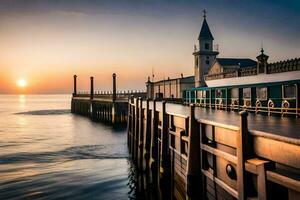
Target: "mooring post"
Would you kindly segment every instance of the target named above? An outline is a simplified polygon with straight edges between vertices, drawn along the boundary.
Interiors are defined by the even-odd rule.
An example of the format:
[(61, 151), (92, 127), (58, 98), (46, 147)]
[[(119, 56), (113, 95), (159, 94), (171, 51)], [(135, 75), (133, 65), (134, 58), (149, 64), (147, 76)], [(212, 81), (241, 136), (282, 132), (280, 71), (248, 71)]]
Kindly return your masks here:
[(92, 77), (90, 77), (90, 99), (93, 100), (94, 94), (94, 78)]
[(144, 128), (145, 128), (144, 143), (145, 148), (144, 155), (145, 162), (144, 163), (143, 169), (147, 171), (145, 172), (149, 172), (149, 162), (150, 156), (151, 138), (151, 113), (149, 105), (149, 99), (147, 99), (146, 102), (146, 111), (145, 120), (146, 124)]
[(113, 73), (113, 99), (112, 99), (114, 103), (116, 100), (116, 75), (117, 74)]
[(245, 161), (247, 160), (248, 154), (248, 146), (250, 141), (249, 138), (248, 129), (247, 118), (248, 114), (247, 111), (243, 111), (239, 113), (241, 117), (240, 120), (240, 130), (238, 134), (237, 135), (237, 184), (238, 198), (239, 200), (243, 200), (247, 199), (247, 191), (246, 176)]
[(74, 75), (73, 78), (74, 82), (74, 86), (73, 97), (77, 95), (77, 75)]
[(133, 96), (131, 98), (131, 104), (132, 102), (131, 109), (132, 118), (131, 123), (131, 131), (132, 129), (131, 134), (131, 153), (133, 159), (134, 156), (134, 143), (135, 127), (135, 117), (136, 119), (135, 110), (135, 106), (134, 102), (135, 100)]
[(161, 149), (160, 156), (161, 154), (159, 174), (160, 176), (160, 186), (161, 186), (166, 189), (161, 193), (163, 198), (163, 199), (167, 199), (170, 195), (170, 191), (171, 183), (170, 179), (171, 175), (170, 159), (169, 150), (169, 132), (168, 130), (169, 126), (168, 121), (169, 123), (169, 117), (166, 112), (166, 101), (162, 101), (162, 109), (161, 114), (162, 122), (161, 127), (162, 125), (161, 132), (161, 146), (160, 151)]
[(134, 149), (133, 158), (134, 162), (137, 162), (138, 158), (138, 149), (139, 139), (138, 141), (139, 135), (138, 136), (139, 132), (139, 127), (138, 123), (140, 115), (139, 117), (138, 106), (139, 106), (138, 101), (138, 100), (136, 97), (134, 103), (135, 105), (134, 109), (135, 115), (135, 120), (134, 124), (135, 128), (134, 135)]
[(127, 127), (127, 143), (129, 152), (131, 155), (131, 139), (130, 141), (131, 137), (132, 128), (131, 125), (132, 116), (131, 109), (131, 98), (129, 98), (128, 101), (128, 112)]
[(187, 199), (199, 199), (200, 195), (200, 188), (201, 180), (200, 153), (200, 140), (199, 125), (195, 117), (195, 104), (190, 104), (189, 123), (188, 144), (188, 152), (187, 173), (187, 183), (186, 187), (187, 193)]
[(138, 111), (139, 118), (138, 123), (139, 129), (138, 127), (139, 132), (138, 145), (138, 168), (141, 169), (142, 169), (143, 163), (143, 100), (140, 96), (138, 99), (139, 108)]
[(157, 179), (158, 171), (158, 117), (156, 109), (156, 103), (157, 99), (154, 99), (153, 102), (152, 118), (151, 123), (151, 168), (152, 174), (151, 181), (153, 184), (157, 184), (158, 183)]

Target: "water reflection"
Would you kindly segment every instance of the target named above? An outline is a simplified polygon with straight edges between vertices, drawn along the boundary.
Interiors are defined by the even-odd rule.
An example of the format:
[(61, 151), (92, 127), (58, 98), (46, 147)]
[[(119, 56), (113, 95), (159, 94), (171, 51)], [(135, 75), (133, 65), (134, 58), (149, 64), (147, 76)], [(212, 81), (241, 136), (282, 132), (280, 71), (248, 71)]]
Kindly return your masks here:
[(26, 106), (25, 107), (26, 103), (26, 95), (19, 95), (18, 102), (19, 100), (19, 108), (20, 110), (24, 110)]
[(142, 194), (137, 191), (137, 175), (135, 169), (130, 160), (127, 148), (127, 134), (123, 127), (116, 127), (112, 128), (99, 123), (94, 123), (89, 119), (75, 115), (69, 114), (70, 104), (70, 97), (61, 95), (49, 96), (27, 96), (23, 95), (17, 96), (0, 96), (0, 133), (1, 137), (0, 144), (0, 199), (115, 199), (141, 199)]

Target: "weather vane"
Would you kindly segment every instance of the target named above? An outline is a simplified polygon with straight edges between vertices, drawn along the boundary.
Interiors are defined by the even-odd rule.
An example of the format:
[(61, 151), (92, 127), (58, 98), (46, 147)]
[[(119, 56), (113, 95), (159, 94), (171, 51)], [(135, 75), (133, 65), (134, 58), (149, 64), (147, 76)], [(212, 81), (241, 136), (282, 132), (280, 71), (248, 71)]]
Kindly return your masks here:
[(203, 11), (203, 17), (206, 18), (206, 13), (207, 13), (205, 9)]

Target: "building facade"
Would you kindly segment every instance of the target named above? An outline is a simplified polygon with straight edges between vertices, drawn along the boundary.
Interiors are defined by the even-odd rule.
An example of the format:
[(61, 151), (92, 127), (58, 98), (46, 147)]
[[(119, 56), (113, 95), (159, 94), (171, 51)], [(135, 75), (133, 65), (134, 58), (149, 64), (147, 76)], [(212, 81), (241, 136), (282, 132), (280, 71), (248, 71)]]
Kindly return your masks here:
[(262, 108), (268, 111), (270, 115), (272, 109), (278, 113), (290, 113), (298, 115), (300, 106), (299, 93), (300, 95), (300, 59), (298, 58), (272, 63), (268, 63), (269, 56), (265, 54), (263, 48), (255, 60), (248, 58), (222, 58), (218, 57), (218, 49), (214, 45), (214, 38), (206, 19), (206, 13), (204, 13), (204, 17), (201, 29), (198, 38), (199, 45), (194, 47), (194, 76), (185, 77), (163, 80), (155, 82), (147, 81), (147, 93), (149, 98), (183, 98), (185, 102), (189, 103), (194, 102), (203, 105), (211, 107), (223, 107), (229, 108), (233, 106), (236, 108), (251, 108), (257, 112)]
[(156, 82), (152, 82), (150, 81), (150, 77), (148, 77), (148, 81), (146, 82), (147, 90), (147, 97), (153, 99), (153, 98), (176, 99), (180, 99), (183, 97), (183, 93), (181, 93), (185, 90), (194, 88), (194, 76), (183, 77), (183, 75), (182, 74), (180, 78), (175, 78), (171, 79), (169, 78), (165, 80), (161, 80)]

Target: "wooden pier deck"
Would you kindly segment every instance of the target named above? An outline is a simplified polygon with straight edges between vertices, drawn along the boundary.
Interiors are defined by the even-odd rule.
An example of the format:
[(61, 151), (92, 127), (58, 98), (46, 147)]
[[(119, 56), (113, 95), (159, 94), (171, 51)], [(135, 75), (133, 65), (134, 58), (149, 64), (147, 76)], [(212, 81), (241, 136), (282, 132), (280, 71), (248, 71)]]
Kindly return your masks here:
[(138, 91), (117, 91), (116, 82), (116, 75), (115, 73), (111, 76), (113, 77), (112, 92), (95, 92), (94, 87), (94, 79), (92, 76), (90, 79), (90, 93), (82, 92), (77, 92), (77, 77), (78, 76), (74, 75), (74, 90), (72, 99), (71, 104), (71, 112), (73, 113), (82, 115), (90, 118), (94, 121), (99, 121), (110, 124), (118, 125), (127, 124), (128, 103), (128, 99), (133, 96), (138, 96), (145, 97), (146, 93)]
[(294, 118), (249, 114), (245, 112), (238, 113), (233, 111), (226, 111), (197, 107), (193, 104), (189, 106), (154, 100), (142, 100), (147, 94), (142, 92), (116, 92), (116, 75), (113, 75), (113, 92), (94, 93), (93, 79), (91, 76), (91, 89), (89, 94), (77, 93), (76, 86), (76, 76), (74, 76), (74, 91), (72, 101), (72, 112), (89, 117), (93, 120), (118, 124), (127, 123), (128, 135), (128, 148), (134, 162), (142, 175), (139, 179), (139, 189), (146, 191), (150, 188), (159, 188), (158, 199), (207, 199), (211, 200), (224, 199), (257, 199), (261, 200), (270, 199), (281, 199), (296, 200), (300, 199), (300, 118)]
[[(300, 139), (300, 121), (298, 118), (294, 118), (275, 116), (257, 115), (253, 113), (249, 113), (248, 118), (248, 128), (253, 132), (257, 133), (262, 132), (265, 134), (269, 133), (271, 137), (282, 136), (286, 140), (292, 139), (293, 142), (298, 141), (294, 139)], [(239, 124), (240, 117), (238, 112), (232, 111), (231, 112), (200, 107), (195, 107), (195, 118), (198, 119), (213, 121), (219, 123), (234, 126), (238, 126)], [(189, 115), (189, 107), (176, 104), (166, 103), (166, 112), (170, 114), (182, 115), (188, 117)], [(156, 110), (161, 111), (161, 102), (157, 102)], [(144, 104), (145, 107), (145, 101)], [(149, 104), (152, 105), (152, 103)]]
[(148, 183), (141, 186), (145, 191), (149, 185), (157, 185), (160, 189), (160, 198), (165, 199), (286, 199), (295, 200), (300, 198), (300, 119), (262, 116), (252, 115), (245, 112), (240, 113), (212, 110), (190, 106), (177, 105), (169, 103), (137, 99), (131, 99), (128, 111), (128, 147), (134, 161), (139, 169), (150, 178), (144, 178), (144, 182)]

